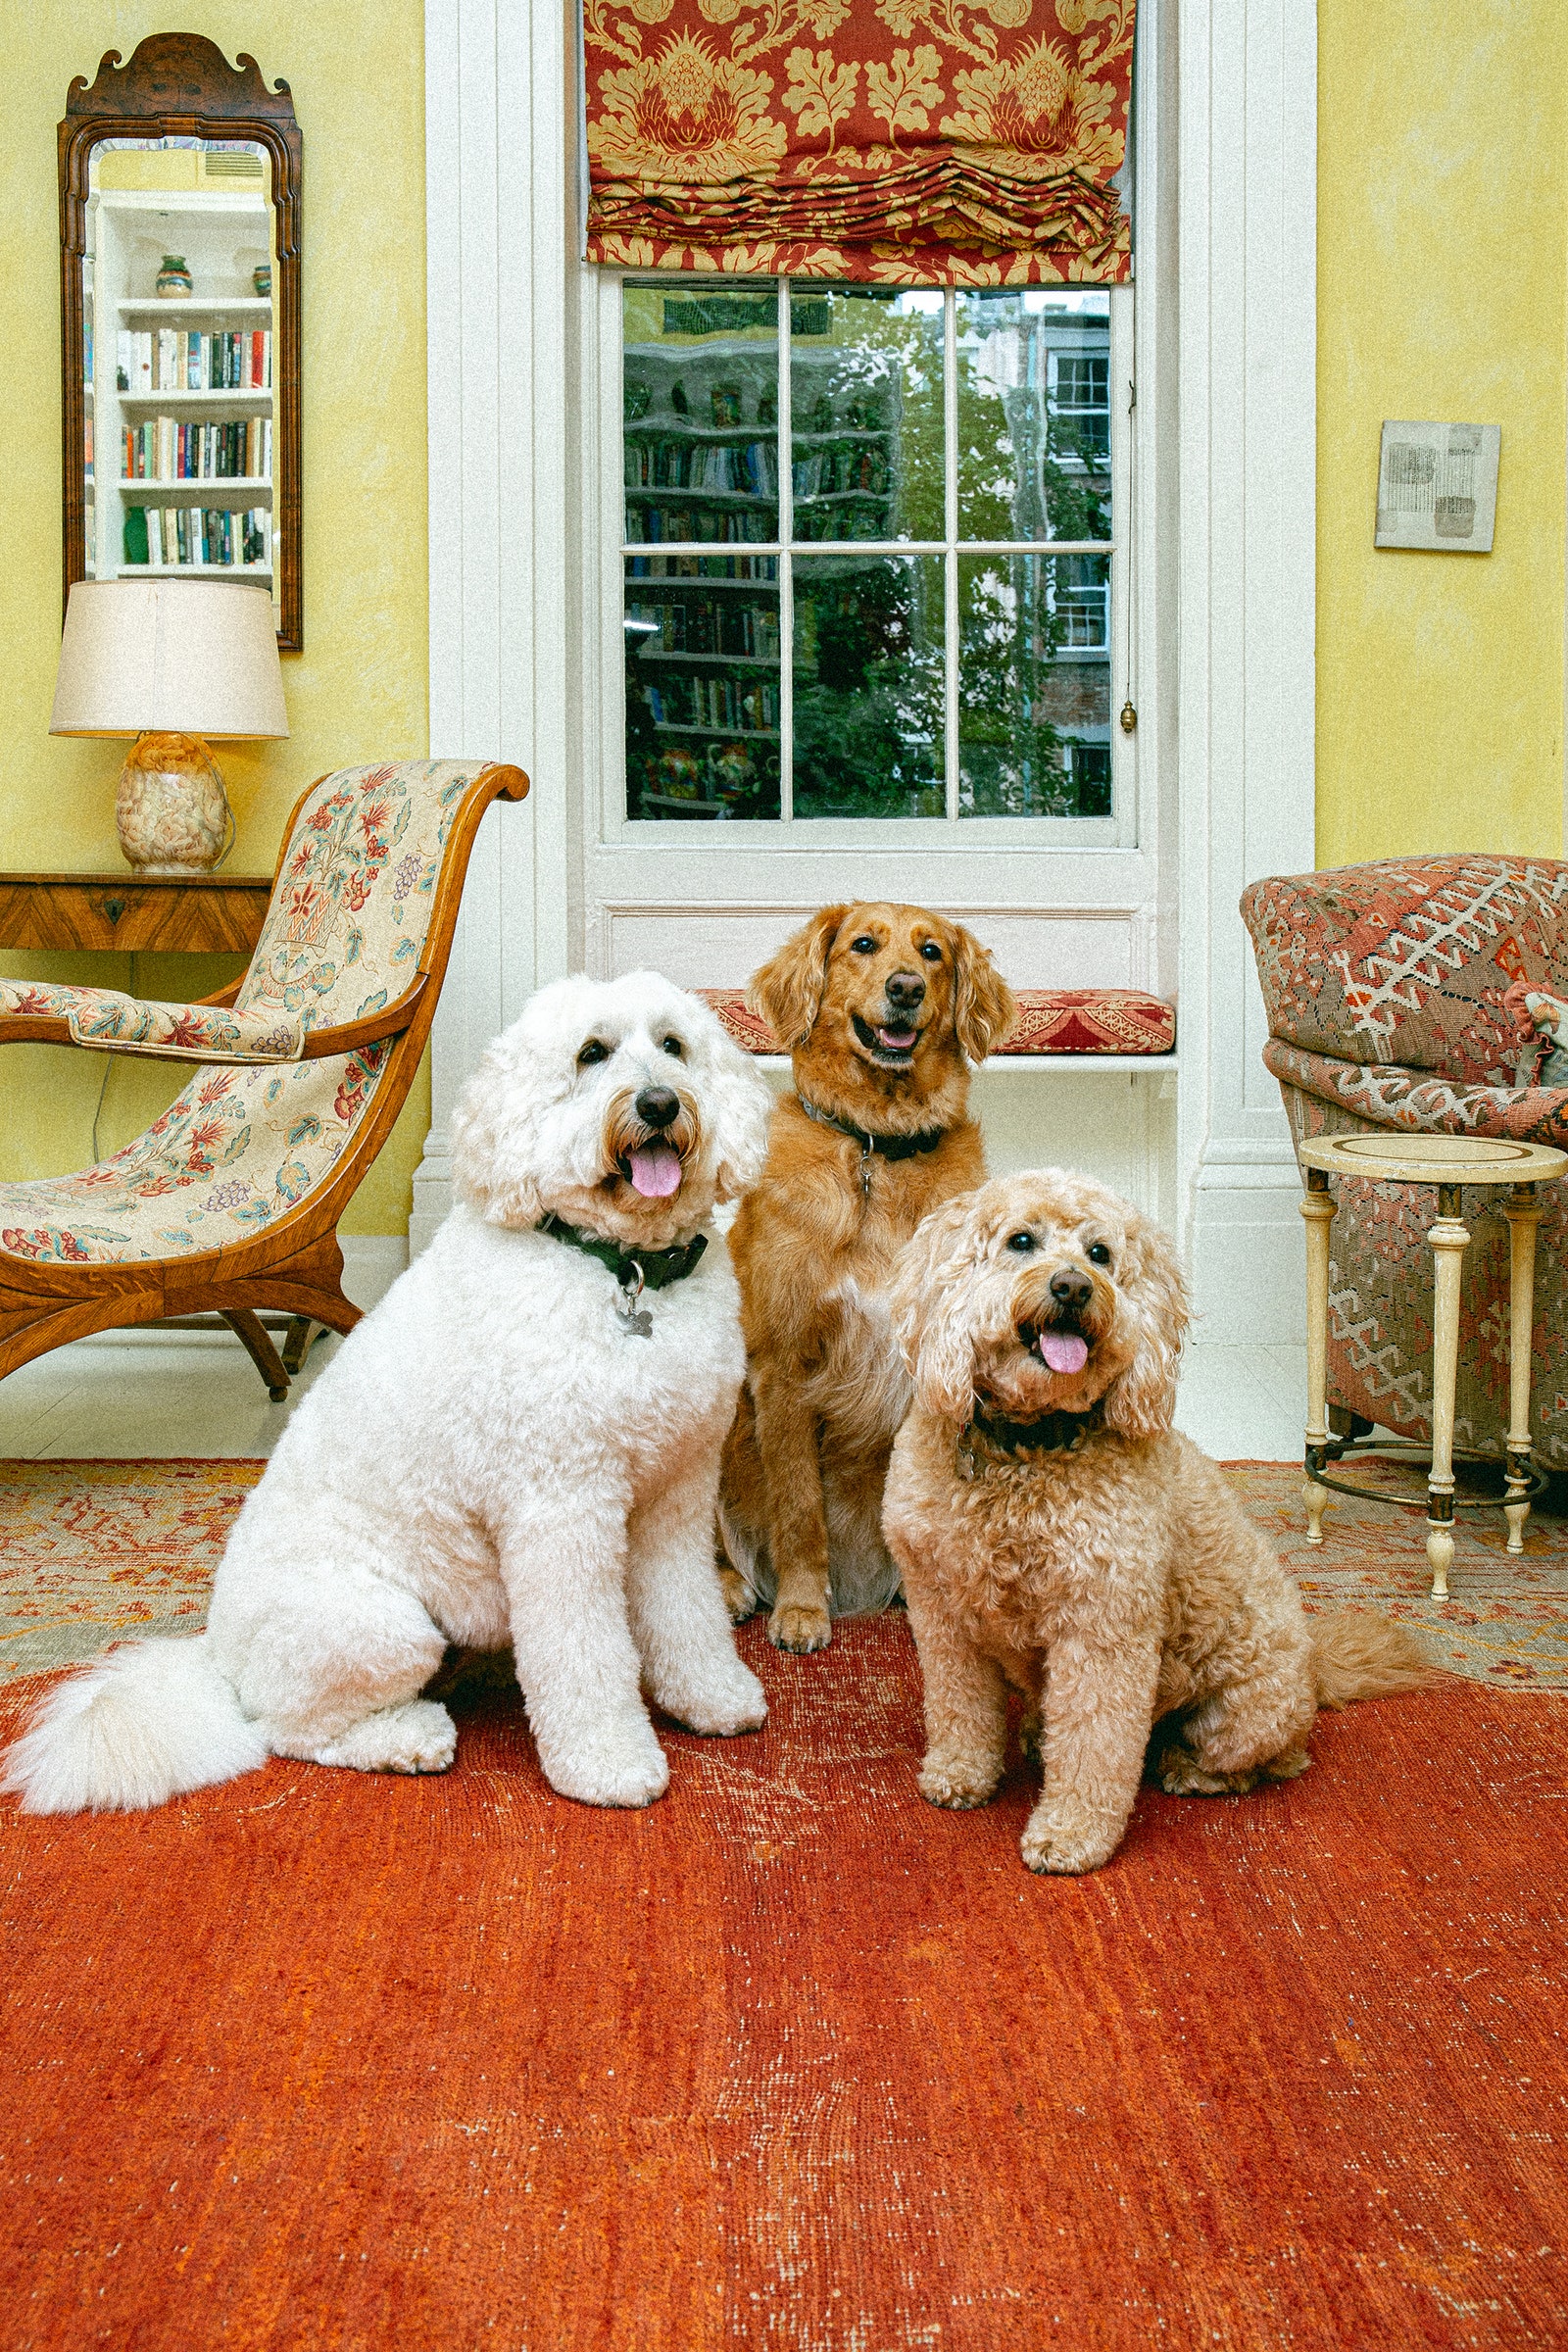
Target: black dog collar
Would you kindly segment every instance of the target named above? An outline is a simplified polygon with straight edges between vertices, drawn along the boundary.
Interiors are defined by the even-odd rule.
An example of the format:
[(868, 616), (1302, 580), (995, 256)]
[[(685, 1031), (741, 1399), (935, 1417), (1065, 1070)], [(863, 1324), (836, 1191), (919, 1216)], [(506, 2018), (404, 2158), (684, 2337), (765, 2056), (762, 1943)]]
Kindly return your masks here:
[(958, 1439), (959, 1450), (973, 1459), (973, 1443), (977, 1437), (991, 1453), (1014, 1457), (1025, 1452), (1063, 1452), (1071, 1450), (1086, 1437), (1103, 1426), (1102, 1400), (1084, 1413), (1058, 1411), (1026, 1423), (976, 1412)]
[(798, 1094), (796, 1099), (804, 1112), (814, 1121), (834, 1130), (857, 1143), (864, 1162), (873, 1152), (891, 1161), (898, 1161), (934, 1151), (944, 1139), (949, 1130), (940, 1128), (909, 1135), (874, 1135), (828, 1113)]
[(699, 1232), (690, 1243), (654, 1250), (623, 1250), (617, 1244), (583, 1233), (553, 1214), (536, 1228), (599, 1260), (611, 1270), (621, 1288), (635, 1294), (645, 1287), (657, 1292), (692, 1274), (708, 1247), (707, 1236)]

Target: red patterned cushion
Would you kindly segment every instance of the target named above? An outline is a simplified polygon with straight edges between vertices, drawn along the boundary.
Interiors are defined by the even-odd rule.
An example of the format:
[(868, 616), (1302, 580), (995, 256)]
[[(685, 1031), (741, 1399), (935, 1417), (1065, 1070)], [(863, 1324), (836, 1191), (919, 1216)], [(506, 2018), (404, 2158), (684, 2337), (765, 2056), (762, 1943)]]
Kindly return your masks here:
[[(1142, 991), (1104, 988), (1064, 990), (1027, 989), (1014, 991), (1019, 1014), (1012, 1034), (998, 1051), (1004, 1054), (1087, 1054), (1152, 1056), (1172, 1052), (1175, 1042), (1175, 1007)], [(699, 989), (694, 992), (712, 1007), (725, 1029), (748, 1053), (778, 1053), (781, 1049), (766, 1022), (747, 1008), (743, 989)]]
[(1242, 896), (1241, 910), (1253, 940), (1271, 1035), (1302, 1051), (1355, 1062), (1438, 1071), (1464, 1084), (1511, 1085), (1520, 1049), (1504, 994), (1516, 978), (1559, 995), (1568, 981), (1568, 863), (1552, 859), (1477, 856), (1404, 858), (1256, 882)]

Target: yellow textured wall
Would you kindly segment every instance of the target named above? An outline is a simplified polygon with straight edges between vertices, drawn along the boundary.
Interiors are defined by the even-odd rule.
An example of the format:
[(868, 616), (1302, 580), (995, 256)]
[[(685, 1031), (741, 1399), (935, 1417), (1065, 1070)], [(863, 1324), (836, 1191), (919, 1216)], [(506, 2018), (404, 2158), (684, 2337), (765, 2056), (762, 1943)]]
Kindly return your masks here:
[[(61, 468), (56, 127), (73, 74), (94, 75), (101, 55), (171, 27), (207, 34), (232, 63), (241, 49), (290, 85), (303, 135), (303, 462), (305, 651), (282, 658), (291, 738), (281, 743), (225, 745), (219, 754), (239, 827), (229, 870), (270, 872), (286, 809), (306, 783), (325, 769), (373, 758), (420, 756), (428, 750), (422, 0), (368, 0), (303, 9), (280, 0), (228, 0), (178, 12), (101, 0), (30, 0), (9, 53), (7, 132), (0, 154), (0, 737), (8, 750), (0, 792), (0, 870), (115, 870), (122, 865), (113, 827), (114, 781), (124, 747), (106, 741), (52, 739), (46, 734), (59, 646)], [(15, 1047), (0, 1057), (0, 1181), (85, 1165), (104, 1064), (98, 1055)], [(428, 1123), (428, 1085), (423, 1077), (343, 1223), (349, 1233), (406, 1232), (411, 1179)], [(129, 1139), (178, 1088), (177, 1070), (114, 1063), (99, 1126), (102, 1150)], [(140, 957), (135, 978), (141, 993), (184, 996), (215, 987), (236, 967), (201, 959)], [(0, 950), (8, 972), (127, 986), (128, 957), (31, 957)]]
[[(1568, 15), (1555, 0), (1319, 0), (1317, 854), (1320, 865), (1450, 848), (1564, 854), (1565, 361), (1568, 341)], [(1373, 549), (1380, 426), (1385, 417), (1498, 422), (1501, 448), (1494, 552), (1485, 557)]]

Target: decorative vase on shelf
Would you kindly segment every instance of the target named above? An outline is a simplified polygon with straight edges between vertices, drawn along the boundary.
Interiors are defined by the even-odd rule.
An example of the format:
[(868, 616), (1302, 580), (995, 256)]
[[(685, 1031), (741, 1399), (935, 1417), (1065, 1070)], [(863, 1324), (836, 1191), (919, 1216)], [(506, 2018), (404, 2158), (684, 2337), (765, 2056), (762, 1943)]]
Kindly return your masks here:
[(271, 278), (271, 265), (268, 263), (256, 267), (253, 272), (253, 284), (256, 296), (264, 298), (270, 298), (272, 289)]
[(185, 258), (166, 254), (156, 279), (156, 293), (162, 299), (189, 299), (193, 292), (193, 278)]

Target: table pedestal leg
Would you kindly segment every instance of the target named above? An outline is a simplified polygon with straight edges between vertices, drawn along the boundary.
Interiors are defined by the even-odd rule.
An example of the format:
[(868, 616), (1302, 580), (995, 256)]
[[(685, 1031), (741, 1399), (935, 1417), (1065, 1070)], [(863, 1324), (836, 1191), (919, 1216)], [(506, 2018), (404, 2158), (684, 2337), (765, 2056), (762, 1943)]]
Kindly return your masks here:
[(1461, 1221), (1461, 1194), (1459, 1186), (1439, 1185), (1439, 1216), (1428, 1235), (1434, 1255), (1434, 1360), (1432, 1459), (1428, 1485), (1429, 1506), (1427, 1552), (1433, 1575), (1432, 1598), (1447, 1598), (1447, 1575), (1454, 1553), (1452, 1527), (1454, 1483), (1452, 1465), (1462, 1261), (1471, 1236)]
[(1530, 1509), (1529, 1495), (1531, 1447), (1530, 1405), (1534, 1289), (1537, 1230), (1544, 1212), (1533, 1184), (1516, 1187), (1502, 1211), (1510, 1226), (1510, 1417), (1506, 1443), (1507, 1480), (1503, 1509), (1508, 1528), (1507, 1551), (1522, 1552), (1524, 1523)]
[(1306, 1227), (1306, 1303), (1308, 1404), (1305, 1436), (1303, 1500), (1307, 1516), (1309, 1545), (1322, 1545), (1322, 1513), (1330, 1498), (1329, 1490), (1319, 1483), (1329, 1437), (1327, 1422), (1326, 1372), (1330, 1271), (1330, 1231), (1336, 1211), (1325, 1172), (1311, 1168), (1307, 1172), (1307, 1190), (1299, 1205)]

